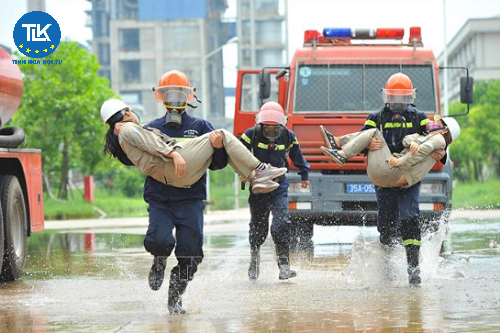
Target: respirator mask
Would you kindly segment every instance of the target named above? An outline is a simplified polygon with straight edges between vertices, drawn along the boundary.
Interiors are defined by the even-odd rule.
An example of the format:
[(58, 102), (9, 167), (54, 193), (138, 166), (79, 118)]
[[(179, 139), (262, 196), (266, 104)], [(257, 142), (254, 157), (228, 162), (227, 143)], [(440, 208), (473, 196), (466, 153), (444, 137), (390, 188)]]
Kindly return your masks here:
[(276, 140), (280, 136), (282, 128), (281, 125), (278, 124), (274, 125), (270, 125), (264, 124), (266, 125), (262, 125), (262, 132), (264, 136), (265, 137), (269, 140), (273, 140), (272, 141)]

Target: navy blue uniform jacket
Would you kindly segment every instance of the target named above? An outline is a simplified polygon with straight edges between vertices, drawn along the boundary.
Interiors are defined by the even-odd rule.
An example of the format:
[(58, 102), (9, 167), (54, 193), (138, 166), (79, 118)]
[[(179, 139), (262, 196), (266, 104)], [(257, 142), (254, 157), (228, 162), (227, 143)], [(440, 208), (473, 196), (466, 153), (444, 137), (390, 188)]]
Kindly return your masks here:
[[(197, 199), (206, 200), (206, 173), (203, 177), (189, 188), (178, 188), (163, 184), (147, 176), (144, 187), (144, 198), (147, 203), (149, 200), (168, 201), (177, 201)], [(151, 127), (159, 130), (172, 138), (180, 140), (184, 140), (200, 136), (214, 130), (213, 125), (204, 119), (193, 117), (184, 112), (182, 115), (182, 124), (181, 128), (174, 130), (170, 129), (165, 126), (166, 116), (156, 119), (145, 125), (145, 127)], [(214, 153), (212, 163), (209, 168), (213, 170), (223, 169), (227, 164), (227, 155), (224, 148), (214, 149)]]
[[(257, 144), (252, 143), (253, 134), (255, 127), (251, 128), (247, 129), (240, 139), (243, 144), (250, 150), (252, 147), (257, 147), (253, 153), (261, 162), (268, 163), (276, 167), (283, 167), (286, 165), (285, 150), (285, 139), (284, 134), (281, 134), (274, 144), (271, 146), (269, 140), (262, 135), (256, 135)], [(298, 142), (294, 133), (289, 130), (290, 136), (290, 145), (289, 156), (296, 167), (300, 169), (299, 173), (302, 181), (309, 180), (310, 165), (305, 159), (302, 153)]]

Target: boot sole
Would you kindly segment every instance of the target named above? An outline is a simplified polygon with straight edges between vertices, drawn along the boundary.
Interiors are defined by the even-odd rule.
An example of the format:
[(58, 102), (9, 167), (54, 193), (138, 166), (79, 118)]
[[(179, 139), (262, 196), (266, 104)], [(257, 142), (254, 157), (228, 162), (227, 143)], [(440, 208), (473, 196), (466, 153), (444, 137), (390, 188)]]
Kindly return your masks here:
[(278, 188), (279, 186), (279, 184), (277, 182), (276, 185), (271, 186), (267, 187), (260, 187), (254, 188), (256, 187), (252, 186), (252, 192), (255, 193), (268, 193)]
[(322, 136), (324, 142), (326, 146), (330, 149), (334, 149), (331, 144), (327, 135), (325, 131), (327, 130), (323, 127), (325, 126), (320, 125), (320, 132)]
[(297, 276), (297, 274), (295, 274), (287, 277), (283, 277), (279, 276), (279, 280), (287, 280), (293, 278)]

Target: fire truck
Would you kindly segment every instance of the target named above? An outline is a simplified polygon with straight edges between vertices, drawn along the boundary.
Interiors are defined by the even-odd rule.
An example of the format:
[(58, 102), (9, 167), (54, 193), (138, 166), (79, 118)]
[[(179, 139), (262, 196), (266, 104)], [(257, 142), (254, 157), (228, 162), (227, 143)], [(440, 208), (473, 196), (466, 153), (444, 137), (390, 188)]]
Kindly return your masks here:
[[(285, 108), (288, 118), (287, 127), (296, 134), (305, 157), (311, 165), (310, 187), (304, 190), (300, 185), (300, 177), (292, 167), (287, 177), (290, 181), (289, 196), (290, 215), (297, 234), (305, 244), (311, 241), (314, 224), (327, 225), (374, 225), (376, 221), (376, 205), (375, 188), (366, 175), (366, 156), (360, 155), (339, 166), (323, 155), (320, 146), (324, 145), (318, 126), (323, 125), (332, 133), (337, 136), (360, 130), (369, 114), (383, 108), (381, 91), (389, 77), (394, 73), (401, 72), (409, 75), (417, 89), (416, 106), (432, 119), (434, 114), (441, 114), (439, 75), (440, 68), (432, 51), (423, 47), (420, 27), (411, 27), (408, 43), (403, 42), (405, 29), (364, 29), (326, 28), (322, 33), (313, 29), (305, 32), (303, 48), (297, 49), (289, 66), (284, 68), (272, 67), (250, 70), (240, 70), (238, 74), (234, 126), (234, 132), (238, 137), (248, 128), (255, 125), (255, 115), (261, 104), (270, 100), (278, 101)], [(451, 206), (452, 180), (451, 162), (444, 164), (438, 163), (421, 183), (420, 210), (425, 221), (447, 220)], [(463, 104), (472, 102), (472, 80), (466, 68), (453, 68), (467, 71), (467, 76), (461, 79), (460, 93)]]
[(22, 97), (23, 85), (21, 73), (17, 65), (13, 64), (10, 54), (0, 46), (0, 273), (0, 281), (16, 280), (21, 277), (27, 254), (27, 238), (31, 233), (43, 230), (44, 225), (41, 151), (37, 149), (26, 149), (20, 148), (24, 143), (25, 135), (23, 129), (16, 127), (3, 127), (12, 117), (18, 108)]

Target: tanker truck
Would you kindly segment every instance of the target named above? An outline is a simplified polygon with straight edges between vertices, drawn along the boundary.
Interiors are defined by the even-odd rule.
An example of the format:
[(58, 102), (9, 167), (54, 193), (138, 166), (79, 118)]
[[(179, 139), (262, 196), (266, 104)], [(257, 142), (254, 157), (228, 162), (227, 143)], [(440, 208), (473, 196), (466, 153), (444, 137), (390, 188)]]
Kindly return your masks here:
[(7, 281), (16, 280), (21, 277), (27, 254), (27, 238), (33, 233), (44, 229), (43, 195), (42, 180), (42, 168), (41, 149), (24, 149), (25, 133), (20, 127), (6, 127), (7, 123), (12, 117), (19, 107), (23, 92), (23, 82), (19, 67), (13, 63), (11, 56), (4, 48), (0, 47), (0, 281)]

